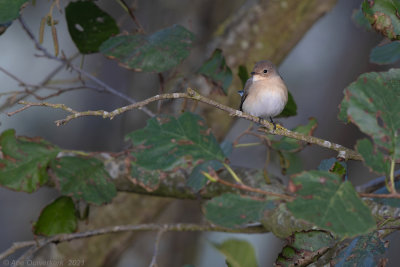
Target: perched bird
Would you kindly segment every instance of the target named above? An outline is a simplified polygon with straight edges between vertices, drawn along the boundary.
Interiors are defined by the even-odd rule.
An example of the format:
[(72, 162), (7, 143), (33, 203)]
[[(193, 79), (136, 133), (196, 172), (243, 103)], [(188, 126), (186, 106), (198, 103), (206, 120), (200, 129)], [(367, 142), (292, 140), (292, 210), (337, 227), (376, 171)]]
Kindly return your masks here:
[(244, 90), (239, 91), (241, 98), (240, 110), (260, 118), (269, 118), (275, 129), (277, 128), (272, 118), (280, 114), (286, 105), (288, 98), (288, 91), (284, 82), (273, 63), (267, 60), (263, 60), (256, 63), (251, 73), (252, 77), (246, 81)]

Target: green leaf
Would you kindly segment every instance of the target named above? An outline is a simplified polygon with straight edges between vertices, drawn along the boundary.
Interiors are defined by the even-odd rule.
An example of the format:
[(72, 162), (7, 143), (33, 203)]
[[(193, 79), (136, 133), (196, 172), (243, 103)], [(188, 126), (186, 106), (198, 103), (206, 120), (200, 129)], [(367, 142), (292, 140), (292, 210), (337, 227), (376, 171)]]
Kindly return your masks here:
[(360, 27), (368, 31), (371, 31), (372, 29), (371, 25), (368, 20), (363, 13), (361, 8), (354, 10), (352, 14), (352, 18), (355, 23), (356, 24)]
[(244, 88), (246, 83), (249, 78), (250, 78), (249, 73), (245, 65), (240, 65), (238, 68), (238, 75), (240, 79), (242, 84), (242, 88)]
[(252, 245), (248, 242), (243, 240), (233, 239), (229, 239), (220, 244), (215, 243), (213, 244), (216, 249), (226, 257), (226, 261), (228, 266), (237, 267), (258, 267), (255, 251)]
[(132, 35), (123, 35), (110, 38), (100, 46), (100, 52), (109, 58), (117, 60), (124, 67), (138, 71), (153, 72), (162, 72), (170, 69), (181, 63), (189, 54), (194, 38), (194, 34), (178, 24), (174, 26), (161, 30), (149, 36), (140, 34)]
[(66, 234), (75, 232), (77, 229), (77, 223), (76, 212), (74, 203), (70, 197), (65, 196), (61, 196), (54, 201), (43, 209), (38, 220), (34, 225), (34, 233), (37, 235), (41, 235), (48, 236), (65, 233)]
[(311, 230), (312, 231), (294, 233), (292, 236), (287, 239), (287, 245), (283, 248), (276, 261), (276, 266), (304, 266), (309, 263), (314, 262), (314, 259), (328, 250), (335, 243), (335, 239), (328, 233), (323, 231), (319, 231)]
[(346, 176), (347, 170), (347, 166), (346, 162), (340, 161), (336, 158), (332, 157), (332, 158), (322, 160), (319, 166), (318, 165), (318, 170), (332, 172), (337, 174), (341, 177), (343, 178)]
[(231, 69), (227, 66), (221, 49), (216, 49), (213, 53), (210, 59), (207, 60), (199, 70), (198, 72), (203, 75), (207, 78), (211, 80), (214, 84), (223, 89), (224, 93), (227, 94), (228, 92), (228, 88), (232, 82), (233, 77)]
[(296, 217), (307, 221), (313, 223), (320, 228), (328, 230), (341, 237), (350, 237), (367, 233), (375, 228), (375, 221), (369, 209), (358, 196), (350, 182), (341, 182), (341, 178), (333, 173), (322, 171), (303, 172), (290, 180), (297, 189), (297, 197), (295, 201), (287, 203), (287, 207), (293, 214)]
[(376, 266), (380, 266), (380, 260), (384, 255), (387, 249), (383, 240), (379, 238), (377, 232), (373, 232), (373, 233), (366, 235), (361, 236), (354, 239), (335, 257), (332, 260), (330, 265), (338, 267), (351, 266), (368, 266), (372, 267)]
[[(375, 146), (382, 150), (387, 152), (392, 159), (400, 159), (400, 135), (398, 134), (400, 130), (400, 105), (398, 104), (400, 101), (400, 69), (392, 69), (387, 72), (382, 72), (378, 73), (374, 72), (363, 74), (345, 90), (345, 96), (341, 105), (345, 110), (341, 111), (340, 119), (344, 119), (343, 114), (347, 114), (348, 119), (359, 127), (365, 133), (371, 136)], [(376, 165), (382, 165), (386, 163), (374, 163)], [(376, 161), (380, 157), (374, 157)], [(360, 148), (366, 148), (365, 145)], [(372, 163), (370, 160), (367, 164)]]
[(228, 157), (231, 155), (233, 148), (233, 143), (230, 141), (224, 140), (220, 145), (221, 148), (225, 156)]
[(148, 120), (146, 127), (128, 134), (127, 137), (131, 139), (134, 145), (137, 146), (137, 150), (132, 153), (136, 160), (134, 164), (149, 170), (170, 170), (176, 166), (184, 164), (189, 160), (194, 161), (202, 160), (206, 161), (211, 160), (217, 160), (224, 161), (225, 156), (220, 146), (212, 134), (207, 127), (204, 120), (200, 116), (187, 112), (185, 112), (177, 119), (172, 116), (162, 116)]
[(392, 40), (400, 39), (400, 20), (398, 16), (400, 12), (400, 6), (397, 0), (377, 0), (371, 1), (365, 0), (362, 4), (362, 10), (365, 16), (368, 20), (372, 27), (378, 32)]
[(92, 1), (79, 1), (75, 2), (70, 2), (66, 8), (65, 13), (69, 32), (73, 41), (83, 55), (84, 54), (97, 53), (101, 44), (112, 36), (119, 33), (119, 29), (114, 19), (108, 14), (102, 10)]
[(297, 105), (291, 93), (289, 91), (288, 94), (288, 101), (286, 104), (284, 109), (283, 110), (277, 117), (288, 117), (297, 115)]
[(209, 201), (204, 206), (204, 211), (206, 219), (212, 223), (223, 227), (232, 228), (236, 228), (247, 223), (259, 221), (262, 217), (264, 210), (275, 208), (275, 204), (273, 201), (257, 200), (252, 198), (230, 193), (227, 193), (220, 196), (216, 197)]
[[(283, 175), (297, 173), (302, 170), (302, 161), (300, 157), (294, 153), (298, 152), (305, 147), (306, 144), (303, 142), (292, 138), (284, 137), (278, 140), (271, 136), (276, 141), (272, 141), (272, 148), (278, 151), (279, 158), (279, 162), (281, 166), (281, 171)], [(307, 125), (300, 125), (291, 130), (298, 132), (308, 135), (312, 135), (315, 130), (317, 126), (317, 122), (315, 118), (310, 118)]]
[(384, 157), (383, 153), (379, 151), (380, 150), (374, 151), (374, 149), (373, 144), (367, 139), (362, 139), (357, 142), (356, 147), (357, 151), (361, 154), (364, 160), (366, 165), (368, 166), (374, 171), (381, 174), (388, 174), (389, 172), (390, 166), (390, 162), (384, 159)]
[(302, 171), (303, 169), (303, 162), (301, 158), (298, 153), (294, 152), (293, 154), (292, 152), (278, 151), (279, 161), (281, 169), (281, 173), (284, 175), (289, 175), (298, 173)]
[(19, 13), (22, 6), (29, 0), (0, 0), (0, 26), (9, 26), (12, 22), (14, 20), (19, 17), (20, 13)]
[(221, 162), (214, 160), (210, 160), (212, 161), (207, 161), (200, 164), (195, 167), (192, 171), (187, 181), (186, 185), (193, 189), (193, 191), (197, 193), (199, 191), (205, 186), (208, 180), (203, 174), (202, 172), (207, 172), (208, 174), (210, 168), (215, 171), (223, 168), (223, 166)]
[[(272, 143), (272, 147), (276, 150), (278, 150), (288, 152), (296, 152), (300, 150), (304, 145), (305, 144), (301, 141), (291, 138), (287, 137), (283, 137), (278, 141), (276, 141)], [(297, 132), (307, 135), (312, 135), (316, 128), (318, 124), (315, 118), (309, 118), (308, 124), (306, 125), (302, 125), (295, 127), (295, 128), (291, 130)]]
[(370, 61), (374, 63), (381, 64), (391, 64), (396, 62), (396, 61), (400, 59), (400, 41), (394, 41), (384, 45), (378, 45), (377, 47), (373, 48), (370, 54)]
[(348, 123), (349, 121), (347, 114), (347, 111), (349, 104), (344, 98), (341, 103), (339, 105), (339, 110), (338, 119), (342, 120), (343, 122)]
[(15, 137), (15, 131), (11, 129), (3, 132), (0, 137), (0, 150), (2, 154), (0, 158), (0, 185), (14, 190), (28, 192), (30, 193), (37, 190), (41, 186), (45, 184), (48, 180), (47, 168), (50, 161), (56, 157), (60, 150), (55, 146), (54, 146), (40, 138)]
[(116, 194), (116, 189), (114, 185), (110, 180), (108, 173), (105, 170), (103, 164), (100, 160), (93, 158), (67, 157), (63, 157), (52, 162), (52, 168), (54, 172), (62, 194), (72, 196), (76, 199), (82, 199), (89, 203), (100, 204), (110, 202)]

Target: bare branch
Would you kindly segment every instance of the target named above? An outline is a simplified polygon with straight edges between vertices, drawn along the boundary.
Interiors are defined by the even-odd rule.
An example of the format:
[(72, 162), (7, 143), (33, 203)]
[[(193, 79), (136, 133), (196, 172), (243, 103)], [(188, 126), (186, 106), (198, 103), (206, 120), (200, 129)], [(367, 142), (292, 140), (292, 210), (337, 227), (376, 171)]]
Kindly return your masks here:
[(175, 231), (179, 232), (186, 231), (202, 231), (219, 232), (242, 233), (250, 234), (251, 233), (267, 233), (268, 231), (263, 227), (261, 225), (232, 229), (209, 225), (187, 224), (143, 224), (139, 225), (124, 225), (107, 227), (88, 231), (69, 234), (61, 234), (46, 238), (40, 238), (33, 241), (15, 242), (11, 248), (0, 254), (0, 260), (1, 260), (16, 252), (17, 250), (22, 248), (31, 247), (28, 251), (28, 253), (24, 253), (23, 257), (27, 258), (41, 248), (51, 243), (58, 243), (95, 236), (114, 233), (133, 231)]
[[(92, 86), (86, 85), (64, 88), (53, 86), (49, 86), (42, 83), (38, 85), (36, 84), (30, 84), (26, 83), (16, 76), (0, 66), (0, 71), (19, 83), (19, 86), (25, 87), (25, 90), (19, 91), (12, 91), (0, 93), (0, 96), (7, 95), (13, 95), (10, 97), (14, 98), (17, 95), (25, 95), (23, 96), (31, 95), (38, 100), (45, 100), (52, 97), (58, 96), (66, 92), (75, 91), (73, 90), (89, 89), (94, 90), (98, 92), (105, 92), (104, 89)], [(40, 89), (44, 89), (56, 91), (56, 92), (49, 94), (45, 96), (39, 96), (36, 92)]]
[(399, 193), (393, 194), (394, 193), (388, 194), (382, 194), (366, 193), (358, 193), (360, 197), (377, 198), (389, 198), (400, 199), (400, 195)]
[(268, 196), (276, 197), (290, 201), (294, 200), (296, 198), (295, 197), (283, 194), (272, 192), (262, 190), (258, 188), (251, 187), (244, 184), (238, 184), (240, 183), (234, 184), (220, 178), (216, 175), (212, 177), (217, 180), (215, 181), (217, 182), (230, 187), (245, 191), (256, 193)]
[(134, 22), (137, 26), (138, 27), (137, 32), (140, 33), (144, 34), (145, 32), (144, 28), (143, 27), (139, 21), (134, 14), (134, 10), (123, 0), (119, 0), (120, 3), (128, 13)]
[(33, 240), (31, 241), (15, 242), (10, 248), (0, 254), (0, 260), (5, 258), (13, 254), (18, 250), (24, 248), (33, 246), (37, 244), (35, 240), (34, 242)]
[[(74, 65), (64, 57), (57, 57), (48, 52), (38, 41), (21, 16), (20, 15), (18, 19), (23, 29), (34, 43), (37, 49), (42, 52), (45, 57), (65, 64), (72, 69), (80, 74), (103, 88), (108, 92), (121, 98), (122, 98), (131, 103), (136, 103), (136, 100), (116, 90), (89, 73), (85, 71), (79, 67)], [(155, 114), (147, 108), (145, 107), (141, 109), (141, 110), (151, 117), (155, 117)]]
[(232, 108), (205, 97), (199, 94), (188, 87), (187, 93), (176, 93), (157, 95), (136, 103), (116, 109), (110, 112), (105, 111), (103, 110), (78, 112), (68, 107), (63, 104), (39, 103), (20, 101), (20, 104), (27, 106), (27, 107), (8, 113), (9, 116), (13, 115), (27, 108), (34, 106), (46, 106), (64, 110), (72, 114), (61, 120), (56, 121), (57, 126), (63, 125), (74, 119), (85, 116), (100, 116), (104, 118), (112, 119), (116, 116), (133, 109), (141, 109), (150, 103), (166, 99), (178, 99), (183, 98), (201, 102), (212, 106), (226, 112), (231, 116), (242, 118), (259, 124), (262, 126), (258, 130), (271, 134), (285, 136), (306, 142), (311, 144), (315, 144), (338, 152), (338, 157), (348, 160), (362, 160), (362, 156), (355, 151), (338, 144), (312, 136), (306, 135), (296, 132), (291, 131), (279, 125), (278, 124), (275, 131), (272, 124), (266, 120), (261, 120), (257, 117), (251, 115)]
[(159, 245), (161, 240), (162, 235), (166, 232), (166, 229), (164, 228), (158, 231), (156, 239), (154, 246), (154, 250), (152, 260), (149, 266), (152, 267), (156, 267), (158, 266), (156, 261), (158, 254)]

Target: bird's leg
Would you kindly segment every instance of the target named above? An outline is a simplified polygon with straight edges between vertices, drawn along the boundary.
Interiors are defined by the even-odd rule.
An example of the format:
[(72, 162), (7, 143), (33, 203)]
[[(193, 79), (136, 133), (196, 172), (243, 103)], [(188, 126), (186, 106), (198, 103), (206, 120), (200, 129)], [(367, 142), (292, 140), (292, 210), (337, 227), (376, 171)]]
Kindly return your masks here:
[(270, 122), (273, 124), (274, 128), (274, 132), (276, 129), (276, 124), (273, 120), (271, 116), (270, 117)]

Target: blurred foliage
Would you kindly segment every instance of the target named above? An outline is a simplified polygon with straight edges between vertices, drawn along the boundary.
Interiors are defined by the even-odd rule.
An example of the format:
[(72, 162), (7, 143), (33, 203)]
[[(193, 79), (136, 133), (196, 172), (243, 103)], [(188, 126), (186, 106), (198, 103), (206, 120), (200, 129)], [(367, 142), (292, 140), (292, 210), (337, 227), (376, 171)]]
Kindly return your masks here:
[(34, 231), (35, 235), (40, 235), (49, 236), (57, 234), (66, 233), (74, 233), (77, 229), (77, 220), (74, 202), (70, 197), (65, 196), (61, 196), (51, 203), (44, 208), (41, 213), (38, 220), (34, 225)]
[(166, 170), (170, 170), (179, 165), (185, 164), (189, 160), (193, 162), (200, 160), (216, 160), (225, 161), (225, 156), (220, 146), (206, 125), (204, 120), (199, 116), (189, 112), (185, 112), (176, 119), (172, 116), (161, 116), (148, 120), (146, 127), (126, 135), (133, 143), (137, 149), (131, 155), (136, 158), (134, 164), (150, 170), (155, 170), (159, 169)]
[(51, 161), (56, 157), (60, 150), (60, 149), (54, 146), (40, 138), (15, 137), (15, 130), (10, 129), (3, 132), (0, 137), (0, 146), (2, 158), (0, 156), (0, 184), (3, 186), (13, 190), (22, 191), (30, 193), (35, 191), (49, 180), (47, 169)]
[(204, 172), (210, 175), (214, 172), (223, 168), (224, 167), (222, 163), (216, 160), (211, 160), (199, 164), (194, 168), (189, 177), (186, 184), (189, 187), (195, 192), (197, 192), (201, 190), (207, 183), (208, 179), (205, 177)]
[(88, 1), (79, 1), (75, 2), (70, 2), (65, 9), (65, 14), (70, 35), (75, 44), (79, 48), (80, 53), (84, 54), (97, 53), (101, 44), (112, 36), (119, 33), (119, 29), (114, 19), (108, 14), (99, 8), (94, 2)]
[(367, 139), (362, 140), (357, 143), (357, 150), (363, 157), (367, 165), (376, 172), (389, 174), (389, 162), (395, 160), (400, 159), (400, 137), (399, 133), (400, 129), (400, 107), (398, 104), (400, 101), (400, 69), (392, 69), (387, 72), (376, 73), (376, 72), (363, 74), (354, 82), (347, 87), (344, 92), (345, 96), (341, 104), (341, 108), (339, 118), (345, 121), (349, 120), (358, 126), (360, 130), (367, 134), (371, 137), (373, 144)]
[(233, 239), (229, 239), (220, 244), (215, 243), (213, 244), (216, 249), (226, 257), (226, 262), (228, 267), (255, 267), (259, 266), (257, 263), (256, 254), (254, 249), (252, 245), (248, 242), (243, 240)]
[(391, 64), (400, 59), (400, 48), (398, 40), (400, 39), (400, 19), (399, 15), (400, 11), (400, 2), (397, 0), (377, 0), (373, 1), (369, 0), (364, 0), (360, 8), (353, 12), (353, 19), (356, 24), (369, 31), (374, 30), (393, 42), (387, 42), (372, 49), (370, 56), (370, 61), (377, 64)]
[(348, 266), (364, 266), (369, 267), (380, 266), (384, 266), (381, 261), (383, 257), (387, 250), (387, 248), (384, 241), (378, 236), (377, 231), (369, 234), (357, 237), (352, 240), (348, 240), (344, 241), (345, 245), (341, 244), (342, 250), (332, 259), (331, 263), (332, 265), (341, 267)]
[[(302, 163), (297, 153), (306, 147), (306, 143), (292, 138), (284, 137), (279, 139), (274, 136), (270, 135), (271, 143), (271, 148), (278, 152), (279, 159), (281, 170), (283, 174), (293, 174), (298, 172), (302, 170)], [(318, 124), (315, 118), (309, 118), (308, 124), (304, 125), (299, 125), (291, 130), (295, 132), (299, 132), (306, 135), (312, 135), (316, 128), (317, 128)]]
[(112, 37), (103, 43), (100, 47), (100, 52), (106, 56), (117, 61), (123, 66), (136, 71), (153, 72), (161, 72), (169, 70), (182, 62), (189, 54), (194, 38), (194, 34), (178, 24), (173, 26), (163, 29), (151, 35), (136, 34), (134, 35), (123, 35)]
[(365, 16), (374, 30), (380, 33), (384, 36), (392, 40), (400, 39), (400, 19), (398, 16), (400, 9), (400, 2), (397, 0), (364, 0), (362, 4), (362, 10)]
[(353, 11), (352, 18), (355, 23), (360, 27), (368, 31), (372, 31), (372, 27), (369, 21), (365, 16), (361, 8), (360, 6), (360, 8)]
[(285, 106), (281, 113), (276, 117), (289, 117), (297, 115), (297, 105), (294, 99), (292, 94), (288, 90), (288, 101)]
[(275, 263), (277, 267), (278, 266), (305, 266), (315, 261), (315, 259), (324, 253), (331, 247), (335, 245), (336, 241), (328, 232), (320, 231), (314, 231), (298, 232), (287, 238), (287, 243), (279, 255)]
[(198, 72), (203, 75), (219, 88), (221, 88), (226, 95), (228, 92), (228, 88), (232, 82), (233, 77), (231, 69), (227, 66), (221, 49), (216, 49), (213, 53), (211, 57), (205, 62)]
[[(282, 137), (281, 139), (272, 143), (272, 147), (276, 150), (278, 150), (288, 152), (297, 152), (304, 146), (304, 142), (292, 138), (286, 137)], [(292, 129), (292, 131), (301, 133), (305, 135), (309, 135), (311, 136), (317, 127), (318, 126), (317, 121), (315, 118), (310, 118), (308, 124), (306, 125), (300, 125)]]
[(340, 237), (352, 237), (361, 234), (368, 233), (376, 228), (375, 221), (369, 209), (358, 196), (353, 186), (348, 181), (344, 182), (336, 174), (324, 171), (314, 171), (316, 170), (301, 173), (293, 177), (290, 182), (292, 184), (293, 192), (298, 195), (295, 201), (287, 203), (288, 209), (292, 212), (294, 216), (310, 222), (322, 229), (327, 230)]
[(347, 180), (347, 163), (336, 158), (328, 158), (330, 159), (326, 159), (322, 160), (320, 164), (317, 169), (323, 171), (327, 171), (335, 173), (341, 177), (342, 179)]
[(238, 76), (240, 79), (242, 84), (242, 88), (244, 88), (247, 81), (250, 77), (249, 73), (245, 65), (240, 65), (238, 68)]
[(270, 200), (260, 200), (231, 193), (227, 193), (214, 198), (206, 203), (203, 208), (204, 208), (205, 218), (213, 224), (229, 228), (238, 228), (247, 223), (260, 221), (263, 215), (263, 212), (268, 209), (274, 209), (276, 204)]
[(62, 194), (72, 196), (77, 200), (83, 200), (89, 203), (97, 204), (99, 205), (104, 203), (111, 202), (112, 198), (116, 196), (116, 189), (104, 167), (103, 162), (95, 158), (68, 157), (66, 156), (57, 159), (53, 161), (51, 166), (56, 177), (56, 182), (59, 186)]
[(400, 41), (393, 41), (391, 42), (383, 45), (379, 45), (371, 50), (370, 59), (371, 62), (378, 64), (392, 64), (399, 60), (400, 58)]
[(18, 18), (20, 11), (21, 7), (29, 0), (0, 0), (0, 35), (4, 33), (7, 28), (11, 25), (12, 21)]

